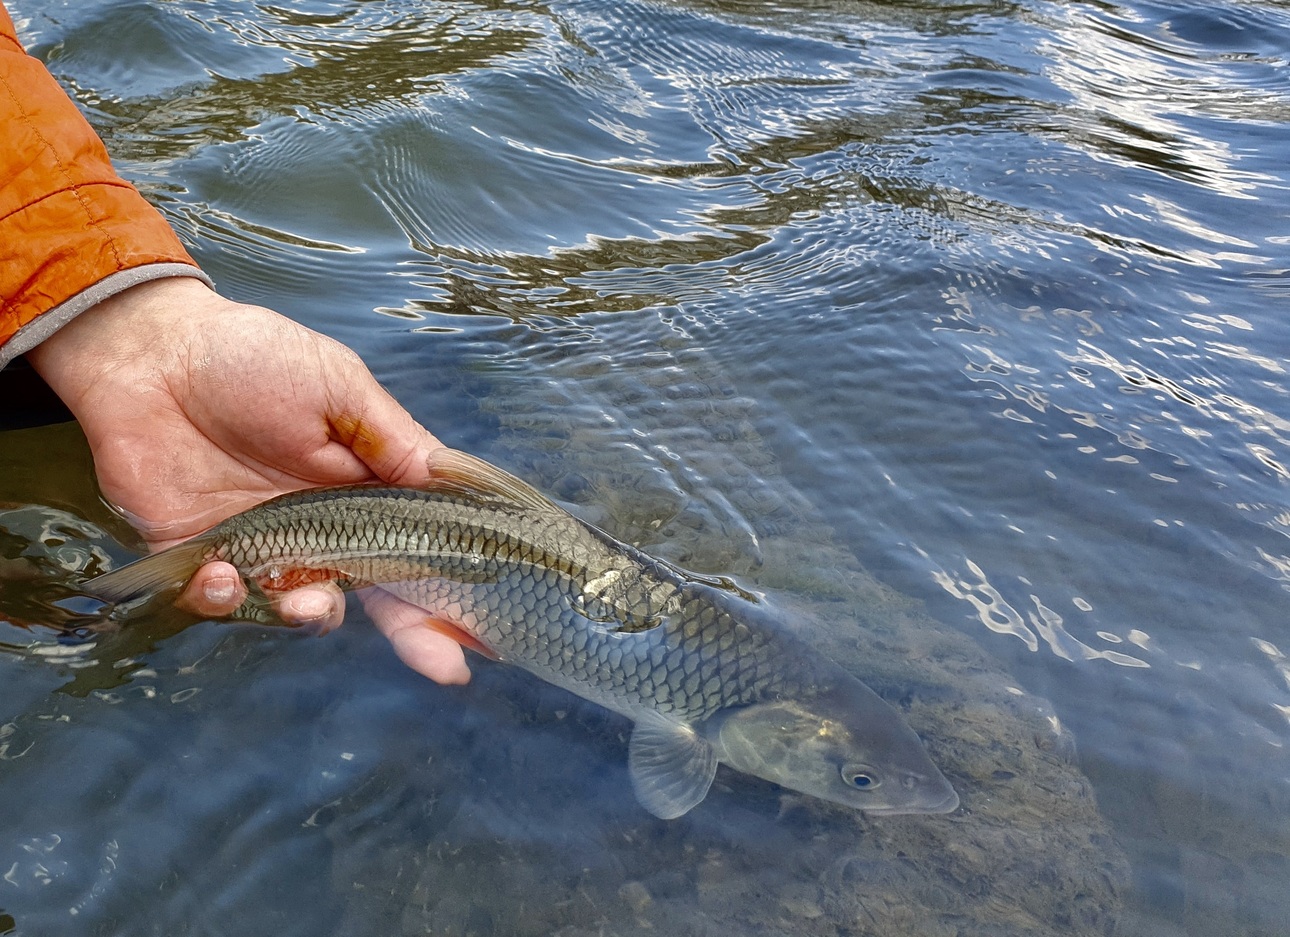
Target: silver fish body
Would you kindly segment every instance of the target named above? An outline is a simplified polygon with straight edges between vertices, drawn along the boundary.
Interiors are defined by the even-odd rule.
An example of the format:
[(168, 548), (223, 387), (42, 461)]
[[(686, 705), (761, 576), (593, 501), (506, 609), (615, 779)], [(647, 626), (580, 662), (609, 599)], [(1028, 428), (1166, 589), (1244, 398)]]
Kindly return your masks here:
[(628, 763), (636, 793), (648, 810), (665, 819), (680, 816), (704, 799), (719, 762), (812, 795), (877, 813), (949, 812), (958, 798), (899, 714), (856, 678), (796, 640), (757, 602), (725, 581), (695, 576), (631, 547), (571, 515), (519, 480), (471, 456), (450, 450), (439, 453), (432, 465), (433, 482), (423, 490), (373, 486), (305, 491), (280, 497), (227, 520), (196, 539), (92, 580), (85, 588), (114, 602), (181, 585), (201, 563), (216, 559), (231, 562), (248, 581), (271, 593), (326, 577), (350, 589), (378, 585), (461, 632), (464, 643), (628, 717), (635, 723)]

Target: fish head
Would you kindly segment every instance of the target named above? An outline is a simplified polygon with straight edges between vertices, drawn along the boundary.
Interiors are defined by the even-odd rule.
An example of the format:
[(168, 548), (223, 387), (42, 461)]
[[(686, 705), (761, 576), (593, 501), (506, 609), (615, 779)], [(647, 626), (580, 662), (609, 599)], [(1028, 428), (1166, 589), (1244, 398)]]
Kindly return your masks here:
[(877, 814), (949, 813), (959, 806), (958, 795), (929, 757), (919, 738), (892, 707), (860, 681), (848, 676), (805, 698), (784, 698), (762, 701), (730, 710), (719, 719), (712, 736), (721, 761), (741, 771), (822, 799)]

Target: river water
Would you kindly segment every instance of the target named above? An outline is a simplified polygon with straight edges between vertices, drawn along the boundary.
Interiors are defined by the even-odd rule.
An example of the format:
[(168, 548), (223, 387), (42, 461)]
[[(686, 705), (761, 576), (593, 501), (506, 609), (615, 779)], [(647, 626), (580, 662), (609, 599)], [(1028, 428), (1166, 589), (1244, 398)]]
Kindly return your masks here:
[(80, 569), (129, 559), (134, 539), (97, 499), (83, 440), (67, 424), (0, 436), (0, 934), (984, 934), (1283, 935), (1290, 931), (1290, 451), (1290, 158), (1290, 7), (1283, 2), (860, 2), (285, 0), (10, 0), (23, 38), (89, 114), (124, 173), (155, 201), (227, 296), (271, 306), (356, 348), (381, 380), (438, 436), (525, 475), (621, 537), (698, 569), (727, 573), (820, 621), (815, 639), (907, 711), (964, 798), (951, 818), (865, 818), (723, 772), (709, 801), (680, 822), (653, 821), (631, 801), (621, 721), (506, 669), (480, 664), (470, 688), (438, 689), (405, 670), (360, 614), (325, 640), (262, 627), (155, 618), (97, 642), (66, 642), (53, 626)]

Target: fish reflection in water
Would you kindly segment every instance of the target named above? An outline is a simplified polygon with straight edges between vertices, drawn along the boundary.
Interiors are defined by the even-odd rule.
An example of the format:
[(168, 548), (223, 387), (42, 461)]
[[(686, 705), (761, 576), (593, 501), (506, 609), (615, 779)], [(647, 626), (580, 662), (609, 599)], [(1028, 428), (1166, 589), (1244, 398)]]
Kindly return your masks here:
[(873, 813), (947, 813), (957, 808), (959, 798), (900, 715), (861, 681), (791, 637), (764, 607), (726, 581), (694, 576), (618, 541), (559, 507), (524, 482), (465, 453), (443, 449), (432, 458), (430, 484), (421, 490), (368, 486), (304, 491), (280, 497), (229, 519), (197, 538), (89, 581), (87, 590), (115, 603), (182, 585), (204, 561), (230, 561), (252, 586), (269, 593), (328, 578), (349, 589), (377, 585), (429, 612), (431, 624), (474, 650), (519, 667), (634, 720), (628, 764), (635, 792), (646, 809), (665, 820), (682, 816), (705, 798), (719, 762), (798, 791)]

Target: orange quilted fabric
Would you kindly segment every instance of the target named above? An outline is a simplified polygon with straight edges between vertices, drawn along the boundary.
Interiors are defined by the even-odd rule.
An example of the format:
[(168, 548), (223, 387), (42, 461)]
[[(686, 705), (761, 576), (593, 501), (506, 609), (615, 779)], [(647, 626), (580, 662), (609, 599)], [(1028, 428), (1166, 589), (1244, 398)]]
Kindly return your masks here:
[(165, 219), (129, 184), (114, 172), (102, 142), (41, 62), (24, 53), (9, 14), (0, 3), (0, 345), (24, 325), (110, 275), (149, 263), (194, 263)]

